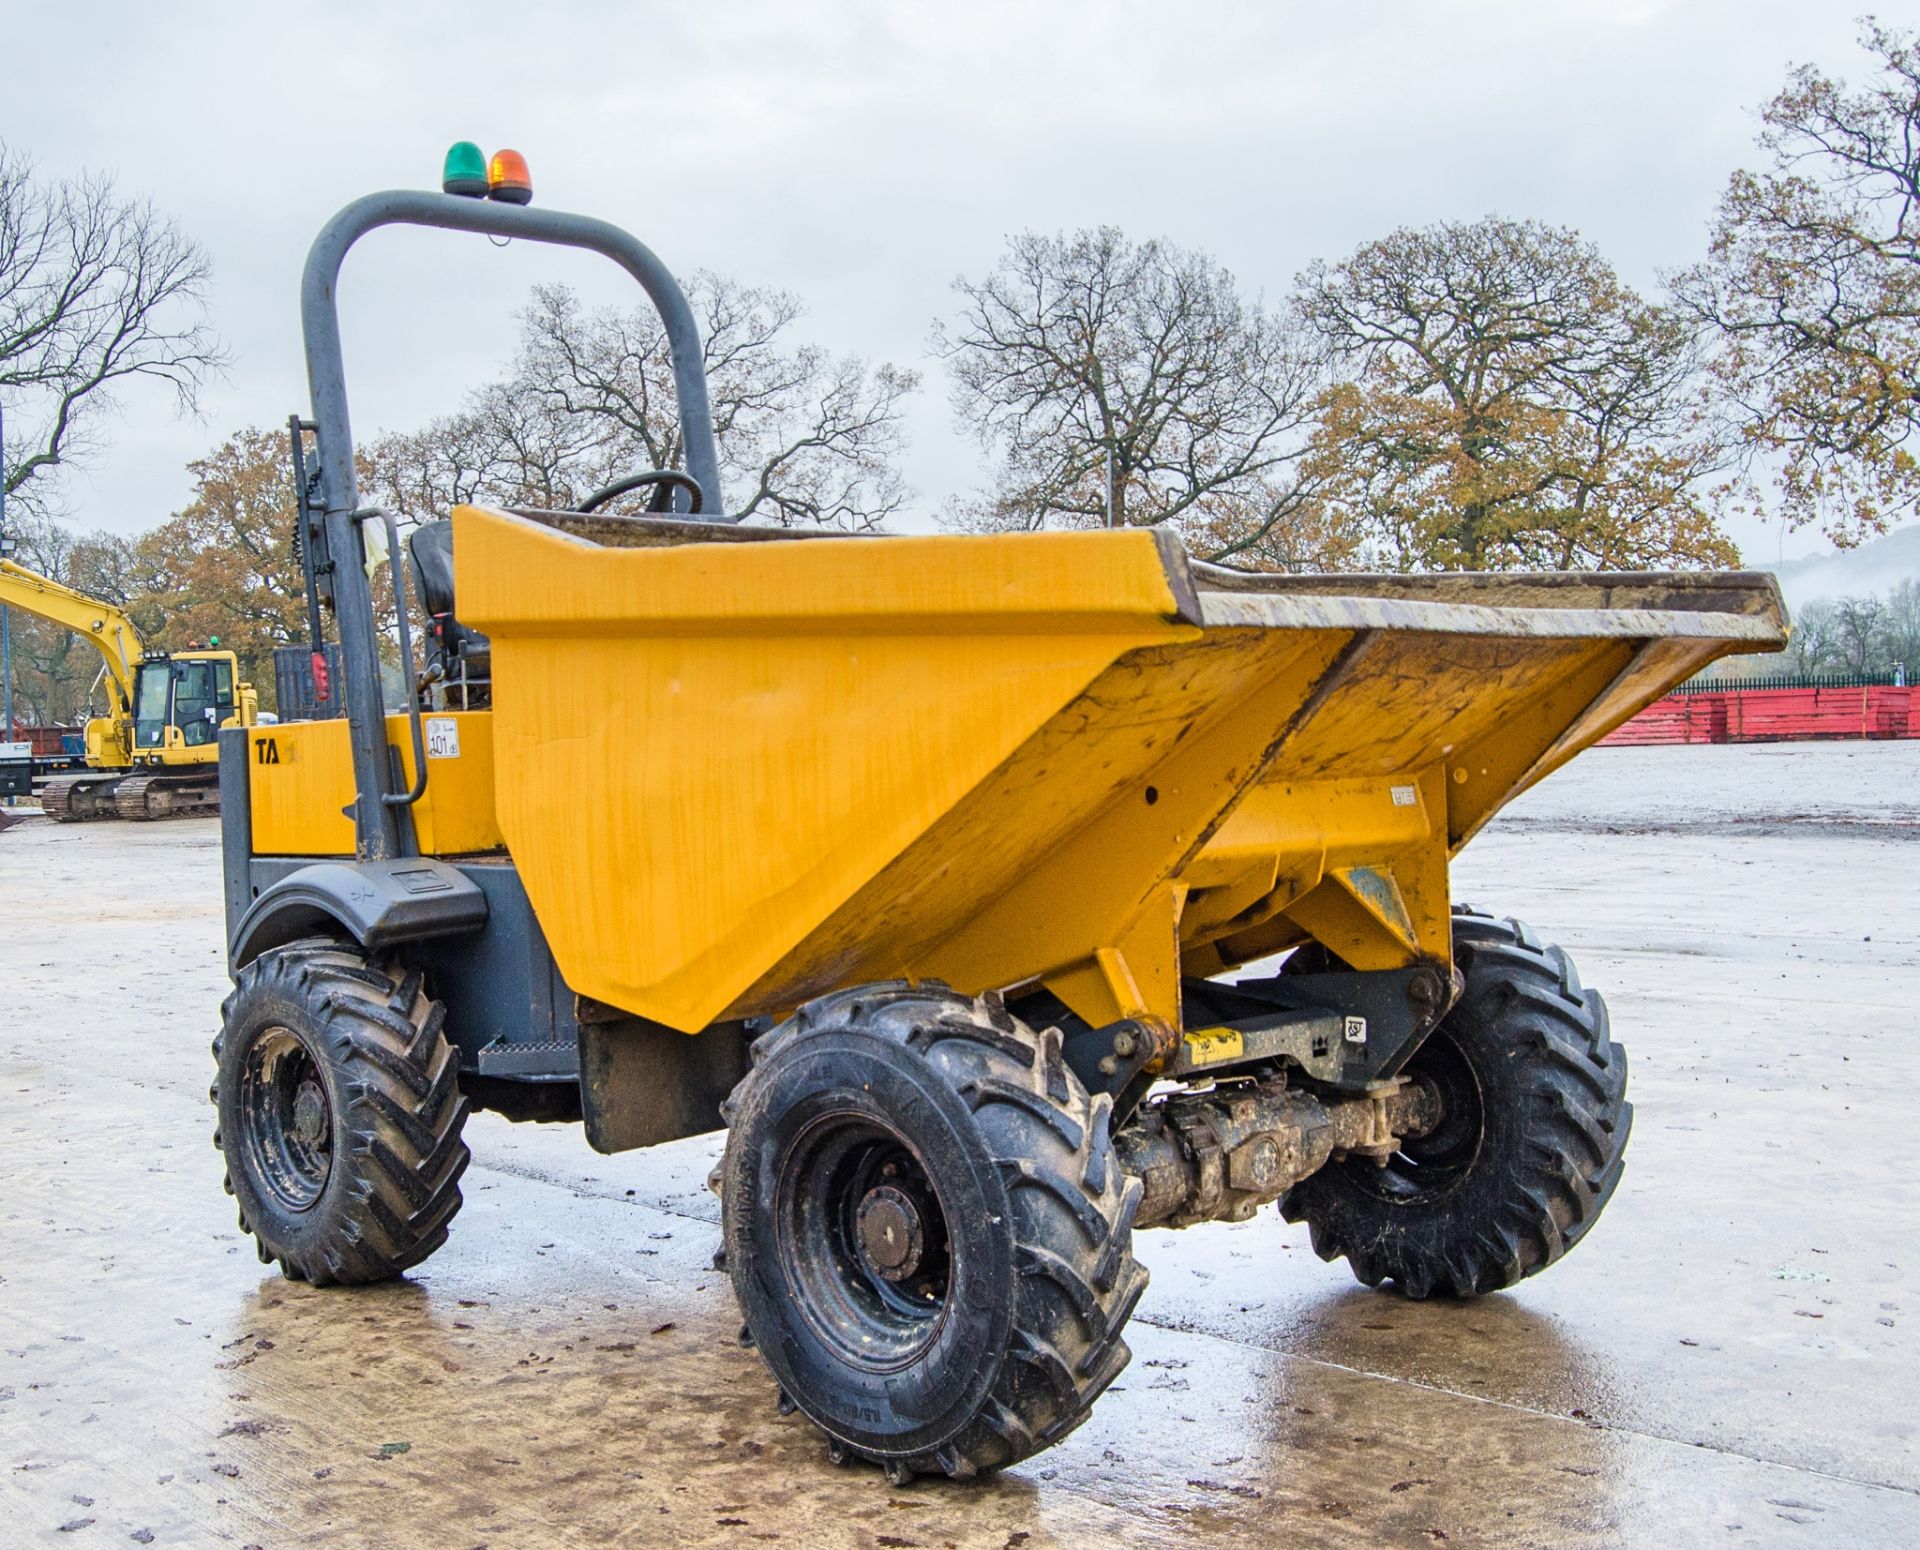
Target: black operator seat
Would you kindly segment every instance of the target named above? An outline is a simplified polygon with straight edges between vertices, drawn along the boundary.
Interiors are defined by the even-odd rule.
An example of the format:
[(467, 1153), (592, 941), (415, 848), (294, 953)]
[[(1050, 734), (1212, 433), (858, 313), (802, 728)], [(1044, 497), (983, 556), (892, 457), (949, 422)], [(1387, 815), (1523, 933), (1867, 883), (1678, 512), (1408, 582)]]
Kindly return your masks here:
[(468, 678), (483, 679), (490, 677), (490, 644), (487, 637), (460, 624), (454, 614), (453, 524), (446, 518), (417, 527), (409, 537), (408, 544), (417, 598), (428, 617), (431, 650), (442, 658), (448, 677), (455, 677), (463, 664)]

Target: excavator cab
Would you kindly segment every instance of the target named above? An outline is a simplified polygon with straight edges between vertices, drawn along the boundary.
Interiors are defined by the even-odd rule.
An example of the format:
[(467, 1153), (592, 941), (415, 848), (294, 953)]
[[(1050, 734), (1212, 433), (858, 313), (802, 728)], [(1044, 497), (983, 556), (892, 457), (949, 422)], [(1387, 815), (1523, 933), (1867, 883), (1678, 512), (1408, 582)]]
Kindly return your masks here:
[(237, 660), (232, 652), (187, 652), (149, 655), (137, 668), (134, 701), (134, 749), (137, 763), (211, 762), (217, 759), (217, 735), (221, 726), (234, 723), (240, 697), (249, 691), (237, 682)]

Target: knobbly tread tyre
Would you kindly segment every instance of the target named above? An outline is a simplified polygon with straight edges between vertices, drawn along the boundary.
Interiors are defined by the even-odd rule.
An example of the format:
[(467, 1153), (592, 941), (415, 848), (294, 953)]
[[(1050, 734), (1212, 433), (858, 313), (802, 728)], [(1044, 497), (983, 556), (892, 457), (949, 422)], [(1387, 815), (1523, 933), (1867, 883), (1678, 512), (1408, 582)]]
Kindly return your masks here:
[[(726, 1261), (755, 1342), (778, 1380), (783, 1403), (797, 1406), (828, 1434), (830, 1454), (878, 1462), (896, 1482), (922, 1472), (964, 1478), (1011, 1465), (1063, 1438), (1084, 1420), (1095, 1400), (1131, 1358), (1121, 1333), (1148, 1280), (1130, 1251), (1142, 1186), (1121, 1171), (1110, 1150), (1111, 1097), (1090, 1098), (1065, 1064), (1057, 1030), (1027, 1030), (996, 997), (965, 998), (938, 986), (888, 983), (820, 997), (755, 1044), (752, 1069), (725, 1107), (731, 1126), (721, 1170)], [(971, 1144), (979, 1146), (994, 1210), (973, 1230), (1000, 1235), (1010, 1284), (1003, 1335), (967, 1414), (941, 1416), (945, 1434), (890, 1436), (844, 1423), (824, 1389), (834, 1369), (797, 1353), (793, 1329), (778, 1316), (788, 1284), (782, 1266), (768, 1263), (772, 1207), (757, 1196), (762, 1154), (779, 1145), (779, 1114), (770, 1111), (806, 1060), (831, 1073), (845, 1046), (924, 1071), (956, 1103)], [(960, 1309), (958, 1319), (990, 1320)]]
[[(450, 1223), (462, 1204), (459, 1182), (470, 1158), (461, 1136), (468, 1106), (457, 1085), (458, 1057), (443, 1032), (444, 1007), (426, 995), (419, 971), (375, 963), (353, 943), (317, 937), (270, 951), (243, 969), (222, 1008), (222, 1028), (213, 1045), (217, 1077), (209, 1093), (220, 1114), (214, 1139), (227, 1160), (226, 1189), (237, 1199), (241, 1229), (256, 1237), (261, 1262), (277, 1262), (286, 1277), (322, 1286), (372, 1283), (393, 1277), (420, 1263), (446, 1241)], [(331, 1112), (331, 1163), (320, 1197), (304, 1209), (290, 1210), (256, 1177), (244, 1143), (237, 1091), (248, 1044), (268, 1027), (287, 1027), (306, 1044), (322, 1072)]]
[[(1518, 922), (1459, 907), (1453, 917), (1454, 955), (1466, 989), (1428, 1040), (1449, 1040), (1475, 1074), (1484, 1110), (1478, 1147), (1463, 1176), (1439, 1199), (1389, 1199), (1370, 1159), (1331, 1163), (1290, 1190), (1279, 1203), (1287, 1221), (1308, 1223), (1314, 1250), (1325, 1261), (1344, 1256), (1357, 1279), (1372, 1287), (1391, 1280), (1410, 1298), (1444, 1294), (1465, 1298), (1503, 1289), (1555, 1263), (1582, 1238), (1605, 1208), (1620, 1180), (1631, 1123), (1625, 1050), (1611, 1038), (1607, 1008), (1598, 993), (1583, 988), (1569, 957)], [(1408, 1072), (1422, 1069), (1418, 1051)]]

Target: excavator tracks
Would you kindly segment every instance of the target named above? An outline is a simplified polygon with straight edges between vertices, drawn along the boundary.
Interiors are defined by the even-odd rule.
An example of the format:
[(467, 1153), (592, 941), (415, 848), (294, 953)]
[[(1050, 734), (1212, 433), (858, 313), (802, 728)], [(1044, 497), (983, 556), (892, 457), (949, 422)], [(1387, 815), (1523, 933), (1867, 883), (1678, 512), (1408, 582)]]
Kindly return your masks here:
[(188, 817), (216, 814), (219, 810), (217, 771), (207, 768), (190, 772), (160, 770), (130, 775), (120, 781), (112, 794), (118, 817), (133, 821), (151, 821), (165, 818)]
[(121, 772), (54, 776), (38, 787), (37, 796), (47, 817), (55, 822), (68, 823), (104, 820), (120, 816), (117, 806), (117, 790), (123, 779)]

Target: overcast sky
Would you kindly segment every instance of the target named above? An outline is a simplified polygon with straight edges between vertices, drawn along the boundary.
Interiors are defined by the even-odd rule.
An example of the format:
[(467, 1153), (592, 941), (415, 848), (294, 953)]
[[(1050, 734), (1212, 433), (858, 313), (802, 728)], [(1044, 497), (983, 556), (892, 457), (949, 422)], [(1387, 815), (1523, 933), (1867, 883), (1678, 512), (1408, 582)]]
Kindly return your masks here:
[[(1106, 224), (1211, 250), (1252, 290), (1280, 297), (1300, 268), (1399, 226), (1495, 213), (1577, 226), (1638, 286), (1698, 255), (1714, 202), (1734, 166), (1755, 164), (1755, 113), (1797, 61), (1862, 76), (1851, 6), (1810, 0), (1376, 0), (919, 4), (783, 3), (327, 3), (293, 6), (87, 2), (0, 4), (0, 138), (53, 175), (104, 169), (175, 217), (213, 256), (212, 319), (235, 359), (198, 420), (176, 418), (162, 395), (130, 396), (101, 465), (68, 483), (70, 520), (128, 532), (153, 525), (187, 499), (185, 463), (245, 424), (275, 425), (306, 404), (296, 305), (298, 272), (314, 232), (339, 205), (379, 187), (436, 187), (443, 148), (458, 137), (527, 154), (540, 204), (594, 213), (629, 227), (676, 269), (710, 268), (798, 292), (813, 341), (922, 369), (908, 468), (920, 514), (982, 477), (982, 454), (952, 428), (940, 363), (925, 358), (929, 321), (952, 308), (951, 279), (990, 268), (1008, 233)], [(450, 408), (505, 360), (528, 285), (565, 279), (595, 299), (627, 301), (626, 281), (601, 260), (443, 233), (385, 231), (350, 257), (341, 291), (356, 434), (411, 427)], [(1751, 527), (1735, 532), (1753, 562), (1775, 559), (1780, 536)], [(1915, 6), (1881, 5), (1881, 20), (1911, 26)], [(1787, 556), (1826, 547), (1793, 534)]]

